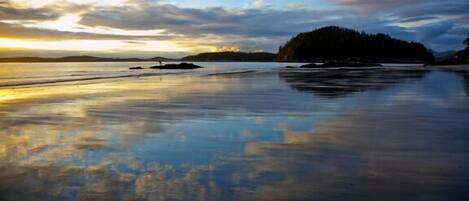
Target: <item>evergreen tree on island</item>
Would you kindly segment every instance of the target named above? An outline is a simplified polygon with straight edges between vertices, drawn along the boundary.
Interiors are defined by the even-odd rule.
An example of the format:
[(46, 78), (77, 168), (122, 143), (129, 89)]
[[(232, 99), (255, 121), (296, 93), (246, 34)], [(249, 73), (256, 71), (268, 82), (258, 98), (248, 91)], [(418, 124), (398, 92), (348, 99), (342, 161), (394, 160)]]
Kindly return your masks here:
[(469, 32), (468, 34), (468, 38), (465, 39), (464, 44), (466, 45), (466, 49), (469, 49)]
[(432, 62), (434, 58), (430, 50), (420, 43), (414, 42), (409, 42), (392, 38), (385, 34), (370, 34), (336, 26), (329, 26), (314, 30), (311, 32), (301, 33), (291, 39), (284, 45), (280, 47), (277, 59), (280, 61), (321, 61), (342, 60), (352, 58), (366, 59), (377, 62)]
[(466, 46), (465, 49), (458, 51), (454, 56), (454, 57), (452, 61), (454, 63), (460, 64), (469, 63), (469, 32), (468, 34), (468, 38), (466, 38), (463, 42), (464, 45)]

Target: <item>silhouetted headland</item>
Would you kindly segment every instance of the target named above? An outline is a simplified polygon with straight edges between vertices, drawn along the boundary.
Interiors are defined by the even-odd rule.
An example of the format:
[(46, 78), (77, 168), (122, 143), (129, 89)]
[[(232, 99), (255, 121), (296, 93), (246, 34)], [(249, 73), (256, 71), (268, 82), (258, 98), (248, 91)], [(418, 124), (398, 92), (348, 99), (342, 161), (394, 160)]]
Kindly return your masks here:
[(292, 61), (315, 62), (333, 61), (342, 60), (350, 58), (359, 58), (381, 63), (426, 63), (433, 62), (434, 58), (430, 50), (420, 43), (415, 42), (411, 42), (395, 39), (385, 34), (371, 34), (334, 26), (328, 26), (305, 33), (301, 33), (291, 39), (284, 45), (279, 48), (278, 61)]
[(168, 70), (172, 69), (183, 70), (189, 70), (194, 69), (203, 68), (203, 67), (190, 63), (182, 63), (178, 64), (170, 64), (155, 66), (149, 67), (152, 69), (163, 69)]
[(195, 55), (188, 56), (181, 59), (183, 61), (223, 61), (232, 62), (230, 61), (237, 62), (251, 62), (255, 61), (260, 62), (274, 62), (276, 59), (277, 55), (272, 53), (258, 52), (249, 53), (243, 52), (215, 52), (211, 53), (203, 53)]
[(469, 64), (469, 35), (468, 33), (468, 38), (465, 39), (463, 43), (466, 45), (465, 49), (458, 51), (451, 55), (447, 58), (443, 59), (443, 60), (432, 63), (432, 65), (452, 65), (465, 64)]

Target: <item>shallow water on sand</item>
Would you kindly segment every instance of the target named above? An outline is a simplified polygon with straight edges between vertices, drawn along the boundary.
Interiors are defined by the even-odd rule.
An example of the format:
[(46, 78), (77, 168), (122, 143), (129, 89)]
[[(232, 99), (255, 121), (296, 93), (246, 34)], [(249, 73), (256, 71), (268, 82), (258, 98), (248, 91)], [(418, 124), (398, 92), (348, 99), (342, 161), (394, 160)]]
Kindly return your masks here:
[(288, 64), (270, 63), (199, 63), (207, 69), (192, 71), (127, 70), (131, 66), (148, 66), (152, 63), (97, 63), (77, 64), (0, 64), (0, 184), (0, 200), (426, 200), (469, 200), (469, 84), (467, 71), (429, 70), (422, 68), (393, 67), (361, 69), (302, 70), (280, 68)]

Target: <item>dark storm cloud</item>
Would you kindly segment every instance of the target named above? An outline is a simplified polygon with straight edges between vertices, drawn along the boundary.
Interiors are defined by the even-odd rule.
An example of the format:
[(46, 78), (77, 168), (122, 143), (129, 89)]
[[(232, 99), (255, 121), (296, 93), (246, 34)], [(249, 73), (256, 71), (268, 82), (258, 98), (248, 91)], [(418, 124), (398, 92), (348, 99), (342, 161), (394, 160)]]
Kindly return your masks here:
[(7, 1), (4, 1), (0, 0), (0, 20), (39, 20), (37, 21), (44, 20), (49, 20), (59, 18), (60, 14), (52, 9), (48, 8), (20, 8), (16, 7)]

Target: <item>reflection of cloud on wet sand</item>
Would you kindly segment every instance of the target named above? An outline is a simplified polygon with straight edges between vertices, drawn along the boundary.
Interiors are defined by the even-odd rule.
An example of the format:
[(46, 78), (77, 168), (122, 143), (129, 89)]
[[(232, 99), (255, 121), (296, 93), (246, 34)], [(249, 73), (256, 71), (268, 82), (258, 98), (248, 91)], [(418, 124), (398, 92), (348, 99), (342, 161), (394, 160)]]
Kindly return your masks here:
[[(124, 145), (145, 136), (145, 130), (151, 128), (154, 133), (163, 130), (157, 125), (148, 123), (169, 120), (177, 114), (172, 114), (168, 109), (156, 110), (150, 106), (128, 107), (135, 102), (151, 102), (164, 105), (173, 99), (183, 96), (188, 93), (206, 92), (215, 93), (219, 90), (224, 90), (224, 86), (219, 84), (190, 84), (194, 78), (186, 77), (181, 78), (165, 78), (165, 81), (149, 85), (148, 79), (103, 83), (93, 83), (76, 86), (72, 85), (46, 86), (34, 88), (19, 88), (4, 94), (0, 107), (2, 113), (0, 125), (1, 131), (0, 156), (7, 157), (13, 160), (27, 156), (42, 155), (38, 158), (49, 158), (45, 155), (57, 155), (49, 161), (60, 159), (59, 155), (75, 154), (75, 151), (106, 148), (108, 139), (119, 138)], [(171, 88), (177, 86), (182, 86), (175, 90)], [(148, 114), (149, 109), (152, 113)]]
[(211, 179), (206, 179), (207, 183), (200, 183), (202, 176), (210, 172), (209, 166), (187, 166), (177, 167), (155, 163), (142, 164), (131, 157), (117, 155), (108, 157), (98, 164), (90, 166), (65, 165), (25, 166), (20, 165), (0, 166), (0, 198), (7, 200), (49, 200), (53, 198), (61, 200), (66, 199), (70, 196), (77, 200), (194, 200), (216, 200), (220, 198), (220, 191)]
[(137, 178), (135, 182), (135, 190), (138, 197), (150, 200), (215, 200), (220, 198), (220, 192), (212, 181), (207, 183), (209, 184), (204, 185), (199, 182), (200, 173), (208, 170), (204, 167), (196, 167), (189, 170), (179, 178), (168, 180), (167, 177), (168, 172), (175, 171), (167, 167), (162, 167), (160, 171), (149, 171)]
[[(308, 131), (294, 131), (285, 126), (278, 128), (284, 133), (284, 142), (260, 142), (248, 144), (245, 151), (248, 156), (260, 158), (254, 162), (247, 162), (239, 168), (247, 172), (247, 179), (257, 183), (258, 187), (252, 196), (256, 200), (420, 200), (444, 200), (448, 199), (459, 200), (468, 198), (465, 190), (469, 185), (469, 170), (466, 166), (469, 162), (467, 155), (469, 142), (464, 132), (469, 129), (464, 122), (468, 117), (463, 113), (452, 113), (441, 109), (439, 117), (432, 115), (433, 111), (425, 106), (417, 104), (413, 106), (399, 106), (388, 108), (359, 109), (332, 122), (324, 123)], [(448, 128), (460, 128), (450, 131)]]
[[(0, 198), (10, 200), (49, 200), (56, 197), (70, 196), (82, 200), (123, 200), (136, 199), (159, 200), (217, 200), (213, 197), (218, 195), (213, 182), (199, 184), (199, 174), (208, 170), (204, 167), (191, 167), (186, 170), (164, 169), (155, 170), (136, 162), (122, 162), (123, 154), (111, 160), (103, 160), (94, 152), (105, 153), (104, 157), (113, 153), (113, 147), (125, 152), (127, 146), (139, 146), (133, 142), (151, 135), (158, 135), (168, 123), (193, 116), (197, 116), (200, 108), (188, 109), (194, 106), (184, 104), (205, 95), (211, 99), (199, 100), (208, 104), (224, 101), (224, 96), (217, 96), (220, 91), (231, 91), (226, 87), (240, 89), (240, 85), (220, 84), (217, 76), (196, 79), (191, 77), (175, 78), (167, 78), (161, 83), (152, 83), (156, 79), (151, 79), (81, 85), (80, 87), (63, 85), (38, 87), (34, 90), (29, 88), (19, 89), (13, 94), (4, 96), (0, 103), (0, 108), (5, 115), (1, 117), (0, 130), (0, 168), (4, 170), (0, 180)], [(230, 78), (227, 83), (239, 82), (238, 78)], [(221, 112), (214, 108), (213, 113)]]
[[(354, 198), (414, 200), (417, 196), (439, 200), (443, 197), (460, 198), (463, 187), (467, 187), (467, 162), (467, 140), (461, 132), (466, 131), (467, 107), (461, 104), (466, 99), (451, 102), (450, 107), (439, 107), (443, 104), (423, 104), (422, 97), (410, 96), (414, 101), (392, 99), (393, 104), (382, 103), (370, 104), (366, 103), (332, 122), (316, 121), (322, 123), (310, 129), (297, 130), (293, 122), (311, 118), (312, 111), (304, 111), (311, 99), (298, 99), (298, 104), (291, 102), (296, 92), (287, 95), (276, 85), (256, 85), (262, 77), (249, 78), (206, 76), (201, 79), (193, 77), (187, 78), (165, 78), (161, 84), (158, 78), (85, 85), (71, 93), (72, 86), (58, 86), (60, 90), (54, 91), (55, 87), (47, 88), (46, 98), (42, 92), (17, 99), (3, 99), (0, 108), (4, 114), (0, 119), (0, 144), (0, 193), (6, 200), (49, 200), (53, 198), (75, 198), (79, 200), (219, 200), (229, 198), (244, 200), (345, 200)], [(258, 126), (254, 128), (238, 126), (235, 140), (244, 142), (239, 147), (244, 153), (235, 153), (233, 157), (223, 149), (226, 145), (222, 139), (214, 146), (203, 150), (214, 151), (222, 157), (222, 161), (213, 161), (214, 168), (205, 164), (182, 164), (178, 161), (171, 165), (155, 163), (162, 157), (178, 157), (171, 154), (158, 152), (159, 144), (144, 143), (149, 138), (160, 143), (185, 143), (188, 128), (183, 131), (171, 127), (180, 122), (198, 123), (190, 120), (224, 123), (218, 119), (228, 116), (230, 121), (238, 117), (258, 117), (251, 123)], [(316, 112), (323, 116), (325, 111), (333, 113), (327, 104), (336, 102), (318, 100)], [(168, 148), (170, 153), (182, 152), (184, 162), (191, 157), (206, 152), (185, 154), (194, 150), (180, 150)], [(278, 129), (259, 130), (263, 127), (286, 119), (289, 123), (279, 124)], [(281, 133), (280, 138), (264, 138), (272, 132)], [(201, 146), (214, 145), (205, 142), (202, 133), (198, 139)], [(268, 118), (280, 114), (283, 118)], [(443, 98), (436, 101), (451, 101)]]
[(86, 127), (79, 125), (68, 124), (60, 125), (50, 125), (46, 124), (38, 126), (33, 124), (15, 125), (1, 132), (2, 139), (0, 147), (6, 154), (3, 155), (1, 164), (8, 162), (20, 162), (26, 164), (49, 164), (58, 160), (62, 160), (68, 158), (80, 158), (84, 151), (106, 148), (106, 140), (97, 136), (98, 131), (103, 128), (94, 120), (89, 118), (88, 122), (90, 126)]

